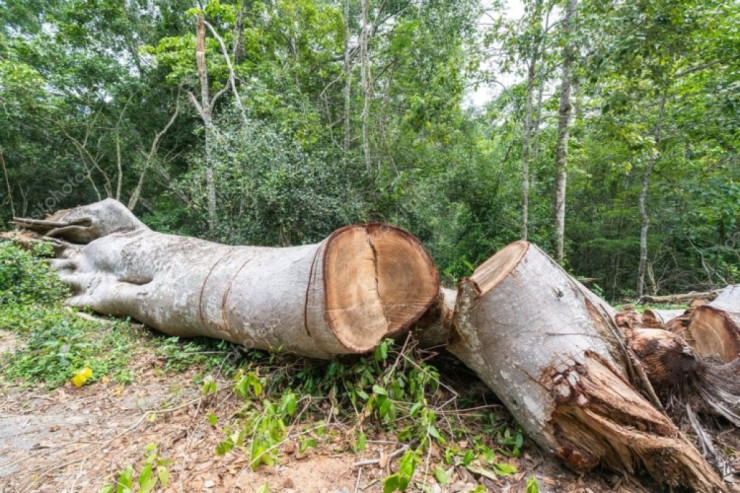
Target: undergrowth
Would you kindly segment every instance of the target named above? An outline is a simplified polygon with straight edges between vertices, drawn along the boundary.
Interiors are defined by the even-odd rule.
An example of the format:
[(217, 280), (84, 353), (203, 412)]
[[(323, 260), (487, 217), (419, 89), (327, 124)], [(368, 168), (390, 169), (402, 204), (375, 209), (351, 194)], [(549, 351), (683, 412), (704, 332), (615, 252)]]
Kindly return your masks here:
[[(476, 477), (496, 478), (515, 474), (518, 470), (506, 460), (520, 455), (525, 440), (521, 430), (500, 407), (478, 403), (474, 410), (461, 408), (466, 398), (454, 390), (460, 386), (446, 383), (436, 367), (425, 360), (428, 354), (414, 348), (410, 337), (402, 346), (390, 339), (383, 341), (370, 355), (338, 358), (328, 362), (313, 362), (288, 356), (263, 356), (253, 351), (233, 378), (233, 392), (242, 402), (238, 419), (223, 425), (224, 440), (216, 447), (216, 454), (241, 453), (246, 456), (249, 466), (256, 469), (261, 464), (272, 465), (280, 461), (280, 454), (287, 446), (293, 453), (302, 454), (323, 441), (334, 443), (338, 437), (347, 449), (361, 455), (373, 437), (382, 436), (398, 442), (398, 469), (384, 480), (384, 491), (407, 490), (416, 480), (418, 488), (424, 489), (428, 477), (432, 476), (438, 484), (447, 484), (455, 468), (462, 467)], [(205, 383), (203, 389), (204, 394), (216, 391), (212, 383)], [(217, 420), (211, 418), (211, 424), (217, 427)]]
[(0, 329), (15, 333), (19, 338), (19, 346), (13, 351), (0, 355), (1, 379), (20, 381), (26, 385), (44, 384), (49, 388), (55, 388), (63, 384), (83, 369), (89, 368), (91, 375), (87, 379), (91, 383), (105, 377), (118, 382), (127, 382), (132, 377), (126, 365), (136, 345), (137, 335), (126, 321), (116, 320), (100, 322), (83, 318), (76, 312), (63, 306), (63, 301), (68, 293), (66, 288), (48, 267), (47, 260), (51, 255), (50, 247), (37, 246), (30, 251), (9, 243), (0, 243)]

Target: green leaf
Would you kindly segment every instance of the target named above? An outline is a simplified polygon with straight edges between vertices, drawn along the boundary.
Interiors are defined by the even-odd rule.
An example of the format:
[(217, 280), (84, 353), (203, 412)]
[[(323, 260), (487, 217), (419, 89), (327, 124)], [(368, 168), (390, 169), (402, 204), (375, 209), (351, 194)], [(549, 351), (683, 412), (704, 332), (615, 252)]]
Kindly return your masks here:
[(434, 470), (434, 476), (438, 483), (444, 485), (450, 483), (450, 478), (447, 472), (440, 466), (436, 466)]
[(214, 413), (210, 413), (207, 415), (207, 419), (209, 423), (213, 426), (216, 426), (218, 422), (218, 417)]
[(486, 469), (476, 464), (471, 464), (466, 466), (466, 469), (472, 473), (475, 474), (486, 477), (492, 480), (497, 480), (497, 476), (496, 476), (495, 472)]
[(255, 493), (269, 493), (269, 484), (268, 482), (264, 482), (266, 483), (264, 484), (257, 489)]
[(157, 474), (162, 488), (166, 488), (168, 486), (169, 482), (169, 471), (167, 467), (163, 466), (158, 466), (157, 469)]
[(493, 466), (496, 473), (503, 476), (509, 476), (514, 475), (517, 471), (516, 467), (508, 463), (497, 463)]
[(216, 455), (220, 456), (224, 455), (234, 449), (234, 442), (230, 440), (226, 440), (218, 443), (216, 449)]
[(387, 392), (384, 388), (374, 384), (372, 388), (374, 393), (380, 395), (387, 396)]
[(299, 451), (300, 453), (304, 453), (309, 447), (316, 447), (317, 445), (317, 440), (314, 438), (304, 437), (301, 441), (300, 448), (299, 446)]
[(292, 416), (295, 414), (297, 407), (297, 400), (296, 395), (292, 392), (287, 392), (283, 397), (282, 408), (284, 409), (288, 416)]
[(118, 479), (116, 489), (117, 493), (127, 493), (133, 491), (133, 467), (129, 465), (121, 474)]
[(398, 474), (394, 474), (385, 478), (383, 482), (383, 493), (391, 493), (397, 491), (401, 489), (400, 484), (400, 480)]
[(526, 486), (526, 493), (539, 493), (539, 485), (537, 480), (534, 476), (530, 476), (527, 481)]

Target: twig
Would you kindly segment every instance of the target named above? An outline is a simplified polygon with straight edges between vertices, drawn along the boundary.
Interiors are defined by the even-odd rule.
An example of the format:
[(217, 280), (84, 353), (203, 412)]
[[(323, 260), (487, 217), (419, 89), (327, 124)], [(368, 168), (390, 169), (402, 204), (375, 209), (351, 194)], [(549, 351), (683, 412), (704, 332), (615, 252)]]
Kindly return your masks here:
[[(380, 458), (376, 459), (370, 459), (356, 462), (351, 465), (354, 467), (360, 467), (379, 464), (381, 459)], [(395, 451), (391, 453), (388, 457), (389, 460), (394, 458), (404, 453), (410, 448), (410, 444), (404, 444), (399, 448)]]

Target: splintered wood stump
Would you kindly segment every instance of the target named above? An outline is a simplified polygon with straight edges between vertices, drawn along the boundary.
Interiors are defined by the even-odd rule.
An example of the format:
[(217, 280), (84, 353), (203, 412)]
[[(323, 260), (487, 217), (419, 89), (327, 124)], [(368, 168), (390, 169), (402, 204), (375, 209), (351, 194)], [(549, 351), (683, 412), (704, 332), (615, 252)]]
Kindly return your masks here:
[(506, 247), (478, 268), (471, 277), (460, 282), (449, 349), (480, 376), (505, 404), (531, 437), (544, 449), (558, 456), (573, 469), (587, 471), (601, 464), (632, 473), (641, 462), (657, 480), (670, 484), (685, 484), (698, 491), (723, 491), (722, 482), (696, 448), (687, 441), (671, 421), (640, 395), (625, 377), (628, 358), (621, 343), (621, 335), (613, 323), (614, 310), (570, 276), (536, 246), (520, 240)]
[(715, 300), (706, 305), (696, 307), (692, 312), (689, 323), (685, 330), (685, 336), (687, 341), (696, 352), (702, 356), (717, 357), (728, 363), (736, 359), (740, 351), (740, 285), (726, 287)]
[(642, 317), (642, 322), (645, 327), (652, 328), (665, 329), (671, 320), (682, 316), (686, 311), (681, 309), (670, 310), (648, 309), (643, 312)]
[(353, 225), (337, 230), (321, 243), (284, 248), (229, 246), (193, 238), (163, 234), (152, 231), (132, 215), (123, 205), (111, 199), (60, 213), (46, 221), (16, 220), (17, 224), (83, 245), (69, 245), (62, 258), (53, 264), (75, 295), (67, 303), (106, 314), (133, 317), (166, 334), (185, 337), (205, 336), (223, 339), (258, 349), (285, 351), (320, 358), (330, 358), (335, 354), (365, 352), (374, 348), (381, 339), (398, 334), (418, 319), (437, 298), (439, 290), (436, 268), (428, 254), (415, 238), (404, 230), (384, 224)]

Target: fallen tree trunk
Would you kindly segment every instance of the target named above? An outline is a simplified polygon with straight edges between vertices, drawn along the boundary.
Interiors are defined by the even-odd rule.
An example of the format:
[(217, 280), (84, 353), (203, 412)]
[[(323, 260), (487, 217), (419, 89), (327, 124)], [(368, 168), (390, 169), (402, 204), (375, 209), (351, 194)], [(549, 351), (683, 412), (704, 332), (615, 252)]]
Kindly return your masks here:
[(724, 491), (721, 480), (695, 447), (686, 440), (672, 422), (640, 395), (625, 377), (630, 361), (613, 320), (614, 310), (571, 277), (537, 247), (523, 240), (508, 246), (479, 267), (469, 279), (463, 279), (460, 283), (449, 349), (480, 376), (496, 393), (533, 439), (544, 449), (559, 456), (571, 468), (585, 472), (602, 463), (617, 470), (631, 472), (641, 462), (656, 480), (670, 484), (685, 484), (697, 491)]
[(653, 296), (647, 295), (643, 296), (638, 300), (638, 304), (646, 304), (650, 303), (655, 304), (680, 304), (692, 302), (694, 300), (706, 300), (710, 301), (716, 298), (722, 290), (710, 290), (712, 291), (700, 292), (692, 292), (688, 293), (659, 296)]
[(737, 358), (740, 352), (740, 285), (727, 287), (719, 294), (715, 300), (706, 305), (696, 307), (691, 314), (688, 325), (685, 330), (685, 336), (690, 346), (699, 354), (703, 356), (721, 358), (726, 364)]
[(397, 334), (415, 322), (437, 298), (439, 288), (436, 269), (426, 251), (414, 237), (401, 229), (383, 224), (349, 226), (336, 231), (321, 243), (285, 248), (228, 246), (197, 239), (153, 232), (131, 214), (121, 203), (109, 200), (59, 213), (45, 221), (17, 219), (16, 224), (82, 245), (70, 245), (53, 266), (74, 292), (69, 305), (90, 308), (99, 313), (133, 317), (166, 334), (186, 337), (205, 336), (223, 339), (254, 348), (290, 352), (318, 358), (329, 358), (336, 354), (365, 352), (374, 348), (380, 340)]

